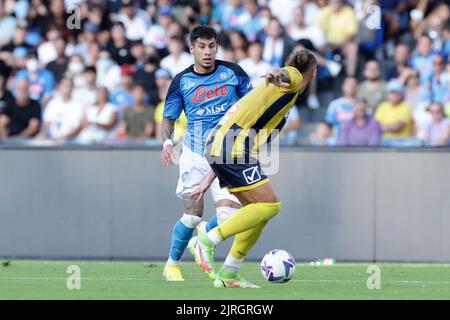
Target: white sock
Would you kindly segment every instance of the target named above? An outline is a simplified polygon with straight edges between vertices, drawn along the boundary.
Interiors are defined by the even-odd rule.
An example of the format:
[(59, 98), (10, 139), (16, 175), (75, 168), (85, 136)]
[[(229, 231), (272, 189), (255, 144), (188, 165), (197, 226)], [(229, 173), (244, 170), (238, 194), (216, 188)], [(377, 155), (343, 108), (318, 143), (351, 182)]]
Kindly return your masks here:
[(181, 262), (179, 259), (178, 261), (174, 260), (173, 259), (169, 257), (167, 261), (167, 265), (180, 265), (181, 263)]
[(244, 258), (240, 259), (237, 259), (232, 256), (229, 254), (226, 259), (223, 266), (224, 269), (231, 272), (238, 272), (240, 268), (244, 261)]
[(213, 230), (215, 229), (211, 229), (206, 235), (209, 240), (216, 246), (222, 242), (223, 242), (223, 240), (218, 233)]
[(186, 226), (191, 229), (195, 229), (201, 221), (201, 217), (196, 216), (184, 213), (180, 220)]

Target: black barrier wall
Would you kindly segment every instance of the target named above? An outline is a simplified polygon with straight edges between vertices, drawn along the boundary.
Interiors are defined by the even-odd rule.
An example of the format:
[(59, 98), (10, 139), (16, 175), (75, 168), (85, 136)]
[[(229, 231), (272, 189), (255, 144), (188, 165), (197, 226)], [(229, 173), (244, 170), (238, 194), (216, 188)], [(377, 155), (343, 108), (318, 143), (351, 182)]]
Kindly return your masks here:
[[(250, 259), (260, 259), (269, 249), (280, 248), (288, 250), (300, 261), (327, 258), (350, 261), (450, 261), (450, 153), (445, 150), (366, 150), (288, 149), (281, 152), (279, 173), (271, 178), (282, 203), (282, 211), (266, 228), (260, 240), (249, 255)], [(177, 167), (167, 169), (161, 166), (159, 150), (143, 149), (51, 149), (23, 149), (7, 148), (0, 151), (0, 257), (10, 258), (101, 259), (144, 259), (165, 258), (168, 251), (172, 226), (182, 213), (182, 203), (175, 197), (174, 192), (178, 176)], [(205, 216), (209, 218), (214, 211), (208, 194)], [(216, 251), (219, 257), (225, 257), (229, 243)], [(191, 259), (188, 252), (184, 259)]]

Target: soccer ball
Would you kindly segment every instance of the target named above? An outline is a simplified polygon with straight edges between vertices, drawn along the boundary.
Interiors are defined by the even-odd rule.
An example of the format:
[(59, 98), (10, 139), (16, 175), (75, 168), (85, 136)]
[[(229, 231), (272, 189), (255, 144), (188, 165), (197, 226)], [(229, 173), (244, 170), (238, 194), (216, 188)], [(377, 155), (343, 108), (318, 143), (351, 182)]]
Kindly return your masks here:
[(295, 261), (292, 255), (286, 251), (278, 249), (274, 249), (267, 253), (262, 260), (260, 266), (261, 272), (264, 278), (268, 281), (272, 283), (284, 283), (292, 279), (295, 273), (296, 265)]

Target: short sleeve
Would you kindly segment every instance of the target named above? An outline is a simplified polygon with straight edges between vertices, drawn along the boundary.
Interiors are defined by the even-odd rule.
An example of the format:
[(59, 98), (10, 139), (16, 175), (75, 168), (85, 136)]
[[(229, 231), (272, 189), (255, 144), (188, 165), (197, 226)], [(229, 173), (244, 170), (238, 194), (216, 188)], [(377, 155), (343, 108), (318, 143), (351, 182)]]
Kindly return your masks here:
[(37, 101), (33, 101), (31, 116), (30, 118), (39, 120), (40, 121), (42, 120), (42, 116), (40, 103)]
[(325, 121), (333, 126), (337, 124), (336, 117), (336, 108), (335, 103), (333, 100), (328, 107), (325, 117)]
[(303, 78), (301, 74), (296, 68), (288, 66), (289, 67), (287, 67), (282, 68), (288, 72), (290, 79), (290, 85), (288, 88), (284, 88), (281, 90), (288, 92), (295, 92), (299, 91), (303, 81)]
[(237, 93), (240, 98), (244, 96), (248, 93), (253, 89), (250, 78), (249, 77), (245, 71), (243, 70), (241, 66), (237, 65), (236, 66), (236, 70), (237, 68), (239, 72), (235, 72), (238, 80), (238, 88)]
[(376, 110), (375, 115), (375, 119), (381, 124), (385, 123), (384, 122), (384, 104), (381, 104)]
[(177, 76), (172, 82), (169, 88), (164, 107), (163, 116), (164, 118), (168, 118), (172, 120), (178, 119), (180, 115), (184, 108), (184, 103), (182, 94), (180, 89), (180, 83), (181, 77)]

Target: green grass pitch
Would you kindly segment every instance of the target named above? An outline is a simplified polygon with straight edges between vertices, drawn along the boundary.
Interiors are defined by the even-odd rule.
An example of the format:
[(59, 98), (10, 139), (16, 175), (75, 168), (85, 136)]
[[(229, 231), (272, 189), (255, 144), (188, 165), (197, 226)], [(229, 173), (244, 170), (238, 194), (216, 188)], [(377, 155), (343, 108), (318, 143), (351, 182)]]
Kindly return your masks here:
[[(438, 264), (377, 264), (381, 271), (381, 288), (369, 290), (367, 286), (367, 279), (371, 275), (367, 273), (368, 264), (352, 264), (340, 263), (330, 266), (312, 266), (308, 264), (297, 264), (296, 274), (293, 280), (284, 284), (269, 284), (262, 277), (257, 263), (246, 263), (243, 268), (242, 275), (260, 285), (261, 289), (212, 288), (212, 282), (191, 262), (185, 262), (183, 269), (185, 283), (168, 283), (162, 280), (162, 272), (163, 262), (146, 263), (142, 262), (57, 261), (36, 261), (14, 260), (0, 263), (0, 299), (127, 299), (190, 300), (200, 299), (213, 300), (241, 299), (256, 300), (273, 299), (277, 300), (298, 299), (450, 299), (450, 265)], [(70, 290), (66, 288), (67, 278), (71, 275), (66, 271), (69, 265), (78, 265), (81, 272), (81, 289)]]

